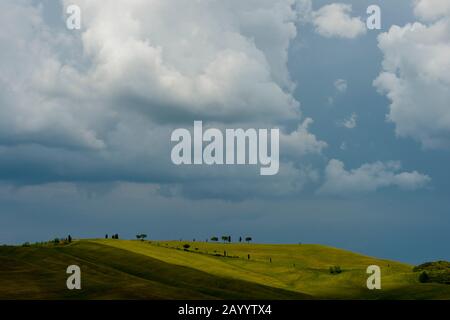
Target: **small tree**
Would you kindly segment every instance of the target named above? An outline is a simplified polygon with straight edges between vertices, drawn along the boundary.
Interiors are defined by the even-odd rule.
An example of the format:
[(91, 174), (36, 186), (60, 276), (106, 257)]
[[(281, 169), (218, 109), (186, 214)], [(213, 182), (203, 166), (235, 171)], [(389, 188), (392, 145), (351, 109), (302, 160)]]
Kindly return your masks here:
[(108, 234), (105, 234), (105, 239), (108, 239)]
[(214, 242), (217, 242), (219, 240), (218, 237), (214, 236), (213, 237), (212, 236), (210, 240)]
[(424, 271), (419, 275), (419, 282), (421, 283), (425, 283), (429, 282), (430, 279), (428, 273)]
[(184, 244), (183, 247), (186, 251), (190, 248), (190, 245), (188, 244)]
[(242, 237), (239, 237), (239, 241), (241, 244), (242, 241)]
[(72, 238), (71, 235), (68, 235), (68, 242), (71, 243), (72, 242)]
[(148, 236), (145, 234), (140, 234), (136, 235), (136, 237), (139, 241), (140, 238), (141, 241), (145, 241), (143, 240)]
[(247, 243), (251, 242), (252, 241), (252, 237), (246, 237), (245, 240)]
[(223, 236), (221, 237), (223, 242), (224, 242), (228, 241), (229, 237), (230, 236)]
[(329, 268), (331, 274), (340, 274), (342, 271), (340, 266), (333, 266)]

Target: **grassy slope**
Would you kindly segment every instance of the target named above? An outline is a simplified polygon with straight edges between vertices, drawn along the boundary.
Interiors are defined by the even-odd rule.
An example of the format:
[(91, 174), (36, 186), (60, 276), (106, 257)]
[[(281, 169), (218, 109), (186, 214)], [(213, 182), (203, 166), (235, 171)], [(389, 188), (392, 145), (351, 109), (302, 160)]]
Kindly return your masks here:
[[(387, 298), (392, 299), (450, 299), (450, 286), (437, 284), (420, 284), (417, 279), (418, 274), (412, 272), (412, 266), (406, 264), (364, 256), (347, 251), (319, 245), (273, 245), (251, 244), (231, 244), (188, 242), (153, 242), (125, 241), (97, 240), (97, 242), (128, 250), (174, 264), (186, 266), (212, 274), (258, 283), (294, 291), (306, 293), (318, 298), (333, 298), (352, 299), (356, 298), (369, 299)], [(380, 266), (382, 270), (382, 290), (369, 291), (366, 286), (366, 267), (373, 264)], [(336, 276), (329, 273), (329, 266), (339, 265), (344, 272)], [(184, 243), (190, 243), (192, 253), (174, 249), (181, 248)], [(240, 257), (234, 258), (217, 257), (213, 254), (223, 254), (226, 249), (227, 255)], [(246, 259), (249, 253), (251, 260)]]
[[(300, 293), (270, 287), (241, 280), (229, 279), (186, 267), (171, 264), (132, 252), (88, 241), (79, 241), (67, 246), (55, 247), (0, 247), (0, 299), (303, 299), (309, 297)], [(65, 270), (71, 264), (80, 265), (82, 272), (82, 290), (69, 291), (65, 285), (67, 277)]]
[[(0, 298), (25, 298), (29, 299), (78, 298), (112, 299), (119, 298), (144, 299), (164, 298), (171, 299), (245, 298), (264, 299), (295, 299), (308, 298), (304, 293), (320, 298), (450, 299), (450, 285), (423, 284), (417, 283), (417, 275), (411, 272), (412, 266), (395, 262), (368, 257), (333, 248), (315, 245), (277, 245), (190, 243), (192, 252), (178, 250), (185, 242), (148, 242), (116, 240), (81, 240), (68, 246), (54, 247), (0, 247)], [(82, 291), (70, 291), (65, 288), (66, 275), (65, 268), (70, 264), (78, 264), (82, 269)], [(365, 285), (367, 276), (365, 270), (371, 263), (382, 267), (382, 291), (368, 291)], [(343, 274), (331, 275), (328, 268), (334, 265), (342, 266)], [(225, 249), (228, 255), (240, 258), (226, 258), (213, 255), (222, 254)], [(249, 253), (252, 259), (247, 259)]]

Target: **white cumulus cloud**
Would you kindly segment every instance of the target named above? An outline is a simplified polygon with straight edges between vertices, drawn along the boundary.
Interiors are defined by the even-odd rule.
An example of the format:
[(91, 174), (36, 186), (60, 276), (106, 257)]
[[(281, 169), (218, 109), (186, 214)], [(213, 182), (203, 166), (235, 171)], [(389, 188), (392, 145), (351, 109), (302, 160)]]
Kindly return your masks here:
[(323, 141), (318, 140), (315, 135), (311, 134), (308, 130), (309, 126), (314, 122), (311, 118), (307, 118), (296, 130), (288, 134), (281, 134), (280, 137), (281, 152), (283, 156), (287, 156), (293, 159), (297, 160), (303, 156), (309, 154), (319, 154), (327, 147), (327, 143)]
[[(425, 24), (418, 22), (401, 27), (395, 25), (387, 32), (380, 35), (378, 39), (378, 44), (384, 56), (383, 69), (373, 84), (391, 101), (389, 113), (386, 118), (395, 124), (396, 134), (401, 137), (411, 137), (421, 143), (424, 148), (448, 148), (450, 144), (450, 40), (450, 15), (443, 6), (438, 15), (433, 14), (434, 1), (416, 1), (416, 13), (423, 17), (443, 17), (429, 24)], [(443, 5), (447, 1), (435, 1)]]
[(428, 176), (415, 171), (411, 172), (400, 172), (401, 166), (399, 162), (377, 162), (369, 164), (365, 164), (358, 168), (349, 171), (345, 169), (343, 162), (332, 158), (329, 162), (325, 170), (325, 181), (318, 192), (322, 194), (345, 195), (349, 195), (357, 193), (363, 193), (372, 192), (382, 188), (393, 186), (408, 190), (413, 190), (421, 188), (427, 185), (432, 179)]
[(133, 98), (127, 105), (158, 121), (170, 121), (177, 117), (212, 119), (220, 121), (246, 121), (266, 119), (278, 120), (300, 118), (299, 104), (291, 94), (295, 86), (291, 80), (287, 68), (288, 48), (291, 40), (295, 38), (297, 33), (295, 24), (298, 18), (292, 0), (264, 1), (187, 1), (183, 0), (169, 1), (114, 1), (111, 5), (100, 1), (77, 0), (64, 2), (79, 5), (84, 13), (82, 43), (86, 53), (94, 63), (88, 71), (80, 75), (91, 88), (107, 95), (115, 95), (118, 100)]
[(353, 17), (350, 15), (352, 12), (352, 6), (347, 4), (337, 3), (322, 6), (319, 10), (312, 12), (312, 22), (315, 28), (316, 32), (325, 37), (331, 38), (332, 37), (346, 38), (350, 39), (355, 38), (366, 33), (366, 26), (360, 17)]
[(414, 13), (419, 17), (424, 20), (432, 20), (450, 15), (450, 1), (444, 0), (415, 0), (414, 5)]

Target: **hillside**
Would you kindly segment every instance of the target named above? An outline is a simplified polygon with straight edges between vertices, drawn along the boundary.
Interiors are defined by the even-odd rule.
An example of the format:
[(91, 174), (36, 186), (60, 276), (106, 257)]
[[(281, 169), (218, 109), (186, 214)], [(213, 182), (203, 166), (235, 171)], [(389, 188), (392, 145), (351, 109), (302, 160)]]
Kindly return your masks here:
[[(116, 240), (80, 240), (68, 245), (19, 247), (0, 246), (0, 299), (232, 299), (306, 299), (310, 298), (365, 299), (450, 299), (450, 285), (418, 282), (418, 273), (412, 271), (412, 266), (392, 261), (376, 259), (337, 249), (318, 245), (287, 245), (231, 244), (169, 241), (159, 242)], [(65, 286), (66, 276), (65, 269), (70, 264), (80, 265), (82, 272), (82, 291), (68, 291)], [(382, 290), (370, 291), (366, 288), (366, 267), (372, 264), (380, 265), (382, 272)], [(330, 274), (330, 266), (340, 266), (341, 274)], [(191, 245), (187, 252), (182, 248), (185, 243)]]
[[(213, 275), (194, 269), (168, 263), (128, 251), (88, 241), (80, 241), (69, 245), (58, 247), (0, 247), (0, 299), (253, 299), (303, 299), (309, 297), (302, 294), (269, 287), (240, 280), (235, 280)], [(66, 267), (73, 264), (80, 266), (82, 271), (82, 290), (75, 290), (71, 291), (66, 288)]]

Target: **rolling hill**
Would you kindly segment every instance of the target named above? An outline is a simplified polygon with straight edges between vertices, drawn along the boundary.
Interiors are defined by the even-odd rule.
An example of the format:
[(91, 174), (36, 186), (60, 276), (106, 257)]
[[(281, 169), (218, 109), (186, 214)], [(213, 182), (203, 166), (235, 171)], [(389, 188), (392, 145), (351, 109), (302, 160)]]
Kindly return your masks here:
[[(197, 242), (109, 240), (79, 240), (63, 245), (33, 245), (28, 247), (0, 246), (0, 299), (291, 299), (450, 299), (450, 285), (418, 282), (418, 272), (413, 272), (413, 266), (401, 263), (369, 257), (334, 248), (317, 245), (305, 245), (228, 244)], [(66, 267), (72, 264), (80, 265), (82, 272), (82, 290), (69, 291), (66, 287)], [(368, 290), (366, 286), (366, 267), (374, 264), (380, 266), (382, 271), (382, 290)], [(342, 273), (332, 275), (328, 269), (332, 266), (340, 266)], [(182, 247), (186, 244), (190, 245), (187, 250)]]

